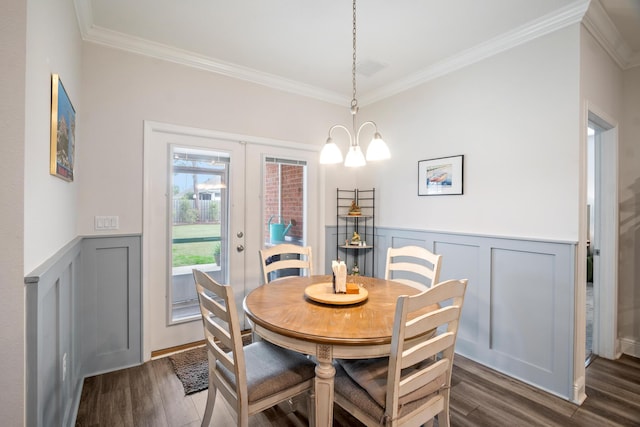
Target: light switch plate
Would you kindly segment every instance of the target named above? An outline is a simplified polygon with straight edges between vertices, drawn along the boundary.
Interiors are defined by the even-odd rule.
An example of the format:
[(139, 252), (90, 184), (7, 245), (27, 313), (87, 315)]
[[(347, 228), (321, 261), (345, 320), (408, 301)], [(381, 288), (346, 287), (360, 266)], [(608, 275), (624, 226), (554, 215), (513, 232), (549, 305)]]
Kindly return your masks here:
[(95, 230), (115, 230), (119, 229), (119, 216), (95, 216), (95, 220), (94, 225)]

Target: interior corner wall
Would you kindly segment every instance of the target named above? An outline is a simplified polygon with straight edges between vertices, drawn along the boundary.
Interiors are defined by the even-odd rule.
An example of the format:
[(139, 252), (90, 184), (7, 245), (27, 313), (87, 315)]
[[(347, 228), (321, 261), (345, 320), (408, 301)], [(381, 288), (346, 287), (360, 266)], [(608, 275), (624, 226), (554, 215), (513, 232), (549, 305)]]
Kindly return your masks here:
[(619, 136), (619, 203), (620, 231), (619, 252), (619, 314), (618, 320), (619, 336), (622, 342), (622, 351), (640, 358), (640, 100), (640, 66), (623, 71), (622, 109), (621, 122)]
[[(182, 65), (85, 42), (83, 48), (82, 87), (84, 114), (82, 118), (83, 126), (79, 139), (83, 150), (79, 168), (86, 172), (81, 183), (79, 196), (82, 201), (79, 207), (78, 226), (81, 235), (140, 234), (143, 227), (143, 124), (145, 120), (229, 133), (316, 145), (320, 146), (325, 141), (318, 136), (326, 135), (327, 129), (338, 120), (349, 117), (347, 108)], [(93, 229), (95, 215), (119, 215), (119, 230), (97, 232)], [(310, 194), (309, 197), (323, 199), (317, 194)]]
[[(78, 183), (86, 176), (87, 169), (83, 167), (82, 160), (84, 142), (78, 138), (78, 133), (84, 125), (86, 112), (80, 102), (80, 84), (81, 41), (73, 2), (66, 0), (39, 1), (29, 0), (27, 4), (27, 62), (26, 83), (25, 153), (26, 163), (24, 177), (24, 275), (29, 273), (77, 236), (76, 219), (78, 209), (77, 196)], [(77, 112), (75, 182), (68, 182), (49, 174), (51, 103), (51, 73), (58, 74)]]
[[(579, 25), (575, 24), (478, 62), (395, 96), (362, 109), (362, 115), (376, 122), (392, 153), (390, 161), (368, 166), (366, 180), (375, 186), (379, 197), (377, 225), (441, 231), (572, 241), (578, 241), (579, 129)], [(418, 196), (418, 161), (464, 154), (463, 196)]]
[(640, 150), (640, 88), (640, 67), (622, 71), (588, 31), (582, 28), (582, 44), (581, 89), (583, 102), (598, 109), (596, 113), (605, 114), (604, 119), (614, 120), (618, 126), (618, 215), (619, 219), (618, 252), (618, 335), (622, 352), (640, 357)]
[[(581, 101), (588, 103), (613, 120), (620, 121), (622, 101), (622, 71), (592, 36), (585, 27), (581, 27), (580, 70), (580, 81)], [(586, 127), (587, 123), (580, 123)]]
[(25, 312), (23, 276), (23, 179), (25, 167), (24, 158), (25, 108), (25, 82), (27, 18), (27, 6), (23, 0), (7, 0), (3, 2), (0, 17), (0, 87), (0, 133), (2, 140), (0, 147), (0, 156), (5, 160), (0, 172), (0, 239), (0, 298), (2, 305), (0, 312), (0, 334), (2, 341), (0, 348), (0, 357), (3, 361), (0, 373), (2, 380), (2, 396), (0, 403), (1, 424), (9, 426), (24, 426), (25, 412), (25, 322)]

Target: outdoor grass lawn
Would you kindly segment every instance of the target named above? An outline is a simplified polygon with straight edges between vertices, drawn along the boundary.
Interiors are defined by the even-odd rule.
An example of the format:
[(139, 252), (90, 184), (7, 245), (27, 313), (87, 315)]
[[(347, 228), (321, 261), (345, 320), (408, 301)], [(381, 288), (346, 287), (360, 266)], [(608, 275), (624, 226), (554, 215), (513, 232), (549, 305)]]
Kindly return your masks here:
[[(218, 242), (194, 242), (192, 243), (186, 243), (174, 244), (172, 247), (173, 261), (172, 263), (173, 267), (214, 263), (214, 246), (221, 244)], [(220, 224), (190, 224), (188, 225), (177, 225), (173, 226), (173, 238), (217, 237), (220, 237)]]

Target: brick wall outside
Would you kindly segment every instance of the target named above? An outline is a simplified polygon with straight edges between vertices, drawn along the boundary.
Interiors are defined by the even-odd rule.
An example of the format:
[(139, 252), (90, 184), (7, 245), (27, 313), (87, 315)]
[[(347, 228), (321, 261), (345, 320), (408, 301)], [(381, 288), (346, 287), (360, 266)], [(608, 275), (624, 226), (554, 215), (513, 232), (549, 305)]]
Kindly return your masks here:
[[(291, 227), (286, 236), (302, 239), (303, 235), (302, 230), (304, 229), (303, 218), (304, 185), (303, 166), (290, 165), (267, 163), (265, 168), (264, 195), (263, 201), (265, 216), (264, 220), (265, 228), (265, 242), (270, 240), (268, 224), (270, 217), (274, 215), (272, 222), (283, 222), (287, 226), (292, 219), (296, 221), (296, 225)], [(282, 218), (277, 217), (278, 213), (279, 202), (278, 198), (279, 188), (281, 188)], [(280, 183), (280, 177), (278, 171), (280, 165), (282, 180)]]

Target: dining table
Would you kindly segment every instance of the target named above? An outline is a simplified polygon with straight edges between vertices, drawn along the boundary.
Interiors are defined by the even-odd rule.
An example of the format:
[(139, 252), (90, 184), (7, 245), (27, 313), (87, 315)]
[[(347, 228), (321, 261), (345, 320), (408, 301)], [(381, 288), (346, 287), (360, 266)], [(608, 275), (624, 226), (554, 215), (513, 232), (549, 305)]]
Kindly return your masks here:
[[(333, 281), (331, 275), (281, 277), (253, 290), (244, 298), (243, 307), (255, 333), (263, 339), (277, 345), (311, 356), (315, 362), (314, 404), (309, 415), (318, 427), (331, 426), (333, 419), (334, 381), (335, 373), (334, 360), (339, 358), (346, 359), (363, 359), (389, 356), (397, 298), (402, 295), (415, 295), (422, 290), (395, 281), (363, 276), (348, 276), (347, 281), (352, 289), (357, 284), (358, 294), (337, 294), (333, 292)], [(423, 308), (425, 312), (439, 308), (435, 306)], [(417, 340), (422, 337), (408, 337)]]

